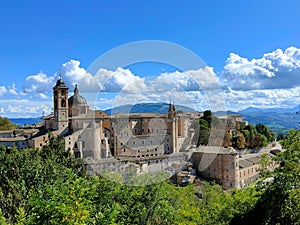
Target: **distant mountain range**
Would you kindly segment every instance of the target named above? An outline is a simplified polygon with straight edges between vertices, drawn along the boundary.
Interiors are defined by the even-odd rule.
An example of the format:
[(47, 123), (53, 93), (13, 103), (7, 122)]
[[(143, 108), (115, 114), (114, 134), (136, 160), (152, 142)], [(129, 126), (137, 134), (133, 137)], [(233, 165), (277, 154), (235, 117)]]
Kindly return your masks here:
[(19, 126), (29, 125), (34, 124), (40, 122), (42, 122), (42, 120), (39, 116), (39, 118), (9, 118), (10, 121), (15, 124)]
[[(251, 124), (257, 124), (261, 123), (266, 125), (270, 127), (272, 131), (276, 132), (277, 134), (281, 132), (285, 133), (292, 128), (296, 129), (300, 129), (300, 105), (292, 108), (261, 108), (249, 107), (245, 109), (235, 112), (231, 111), (227, 111), (226, 114), (241, 114), (245, 120), (246, 120)], [(216, 112), (215, 115), (220, 115), (225, 114), (225, 112)]]
[[(261, 123), (266, 125), (270, 127), (273, 132), (274, 130), (277, 134), (281, 132), (285, 133), (292, 128), (296, 129), (300, 129), (300, 105), (292, 108), (260, 108), (250, 107), (236, 112), (232, 111), (220, 112), (215, 112), (215, 115), (232, 114), (240, 114), (251, 124), (257, 124)], [(169, 104), (165, 103), (139, 103), (141, 104), (119, 106), (112, 109), (104, 110), (108, 115), (119, 113), (138, 113), (151, 112), (163, 114), (168, 112)], [(20, 126), (25, 125), (34, 124), (38, 122), (41, 122), (41, 118), (10, 118), (11, 122), (12, 122)], [(195, 112), (197, 111), (187, 106), (176, 105), (176, 110), (186, 112)]]
[[(151, 112), (163, 114), (168, 112), (169, 106), (169, 104), (165, 103), (138, 103), (140, 104), (131, 105), (129, 104), (116, 107), (112, 109), (104, 110), (107, 114), (112, 115), (110, 114), (125, 113), (142, 113)], [(189, 107), (178, 105), (176, 105), (176, 109), (177, 111), (190, 112), (195, 112), (197, 111)]]

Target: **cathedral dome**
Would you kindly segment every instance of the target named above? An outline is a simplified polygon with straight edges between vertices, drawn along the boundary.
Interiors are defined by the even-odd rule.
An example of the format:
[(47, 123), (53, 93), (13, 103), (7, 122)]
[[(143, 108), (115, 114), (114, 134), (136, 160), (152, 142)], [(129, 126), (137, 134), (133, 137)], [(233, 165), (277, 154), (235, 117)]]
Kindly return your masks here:
[(87, 102), (85, 98), (79, 94), (79, 91), (76, 84), (74, 91), (74, 95), (69, 98), (68, 100), (68, 104), (70, 107), (75, 106), (87, 106)]

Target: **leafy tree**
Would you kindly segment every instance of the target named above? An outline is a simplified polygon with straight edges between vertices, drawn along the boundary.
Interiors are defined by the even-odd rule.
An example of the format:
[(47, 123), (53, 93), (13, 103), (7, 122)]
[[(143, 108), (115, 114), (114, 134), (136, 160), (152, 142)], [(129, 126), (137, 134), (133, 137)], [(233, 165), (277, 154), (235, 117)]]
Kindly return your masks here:
[(33, 193), (44, 189), (44, 188), (47, 183), (52, 183), (57, 179), (61, 178), (61, 179), (65, 178), (67, 171), (70, 170), (77, 174), (82, 165), (82, 161), (71, 156), (70, 152), (65, 150), (64, 145), (56, 138), (52, 137), (49, 146), (45, 147), (40, 150), (32, 149), (19, 150), (15, 148), (1, 148), (0, 155), (0, 192), (1, 196), (0, 201), (0, 207), (5, 217), (11, 223), (23, 221), (30, 209), (27, 203), (29, 196)]
[(253, 148), (255, 146), (254, 141), (256, 134), (257, 136), (257, 130), (256, 132), (255, 126), (248, 124), (250, 125), (245, 126), (245, 129), (241, 132), (243, 132), (246, 140), (246, 147), (249, 148)]
[[(3, 225), (8, 225), (8, 223), (7, 223), (5, 218), (2, 212), (1, 207), (0, 210), (0, 224)], [(1, 194), (1, 193), (0, 192), (0, 194)]]
[(276, 162), (271, 158), (269, 154), (266, 153), (262, 155), (260, 161), (258, 162), (259, 166), (259, 174), (261, 178), (268, 178), (272, 177), (274, 168), (275, 168), (276, 164)]
[(267, 142), (267, 138), (263, 135), (261, 134), (257, 134), (254, 139), (253, 147), (255, 148), (264, 147), (262, 146), (267, 146), (268, 140)]
[(232, 140), (231, 142), (232, 136), (231, 138), (230, 130), (226, 130), (224, 137), (224, 138), (222, 146), (228, 147), (232, 146)]
[(1, 117), (0, 115), (0, 130), (13, 130), (17, 128), (17, 125), (13, 123), (11, 123), (11, 122), (8, 118), (4, 117)]
[(285, 138), (283, 133), (279, 133), (277, 137), (277, 141), (284, 140), (284, 138)]
[(233, 141), (233, 147), (239, 149), (244, 149), (246, 146), (246, 141), (243, 133), (241, 132), (237, 132), (237, 135), (234, 137), (232, 143)]
[(272, 176), (273, 180), (264, 183), (264, 191), (253, 208), (246, 213), (242, 215), (235, 217), (233, 224), (300, 224), (300, 193), (299, 189), (300, 183), (300, 131), (291, 130), (283, 142), (284, 146), (287, 150), (278, 154), (275, 158), (276, 162), (280, 163), (278, 167), (276, 167)]
[(269, 132), (270, 132), (268, 127), (263, 124), (258, 124), (255, 126), (257, 133), (258, 133), (265, 136), (269, 141), (270, 138), (270, 136)]
[(213, 114), (211, 110), (206, 110), (203, 112), (203, 116), (202, 119), (206, 121), (207, 121), (208, 125), (208, 127), (211, 127), (211, 125), (213, 118)]
[(202, 119), (199, 119), (199, 133), (198, 146), (201, 145), (207, 145), (209, 140), (210, 131), (209, 124), (206, 120)]
[(47, 184), (45, 192), (41, 190), (38, 192), (33, 194), (29, 201), (29, 203), (32, 208), (31, 215), (29, 216), (27, 224), (37, 225), (40, 224), (63, 224), (76, 225), (87, 224), (93, 221), (91, 215), (93, 212), (93, 199), (96, 195), (96, 189), (94, 179), (79, 178), (71, 172), (67, 180), (59, 179), (52, 184)]

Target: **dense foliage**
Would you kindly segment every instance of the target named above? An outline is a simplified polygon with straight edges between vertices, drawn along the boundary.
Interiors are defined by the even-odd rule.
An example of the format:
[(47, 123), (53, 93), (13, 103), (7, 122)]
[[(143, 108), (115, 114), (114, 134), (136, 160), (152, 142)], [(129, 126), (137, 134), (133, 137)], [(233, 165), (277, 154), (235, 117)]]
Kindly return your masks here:
[[(237, 149), (242, 149), (249, 148), (249, 149), (265, 147), (269, 143), (275, 140), (275, 133), (271, 132), (269, 128), (262, 124), (252, 125), (250, 124), (245, 126), (243, 123), (239, 124), (240, 123), (234, 124), (231, 120), (227, 120), (227, 126), (221, 123), (219, 119), (209, 110), (205, 110), (203, 115), (198, 121), (198, 125), (197, 129), (199, 130), (198, 140), (197, 145), (206, 145), (211, 141), (209, 136), (218, 132), (219, 132), (223, 139), (219, 144), (221, 144), (228, 147), (231, 146)], [(213, 137), (211, 139), (215, 139), (218, 137)], [(209, 143), (213, 145), (218, 143)], [(233, 133), (230, 132), (233, 131)]]
[(61, 179), (67, 179), (66, 175), (71, 171), (74, 173), (78, 174), (80, 169), (82, 170), (82, 162), (73, 158), (69, 152), (64, 150), (64, 145), (56, 138), (52, 137), (49, 145), (44, 147), (40, 150), (32, 149), (19, 150), (15, 148), (0, 148), (0, 204), (2, 211), (2, 213), (10, 223), (14, 223), (18, 217), (29, 212), (30, 209), (28, 203), (29, 197), (31, 194), (44, 189), (45, 185), (54, 183), (54, 181)]
[[(258, 186), (262, 189), (262, 194), (255, 206), (246, 213), (234, 218), (231, 224), (300, 224), (300, 146), (300, 131), (291, 130), (285, 139), (281, 141), (286, 151), (278, 154), (274, 159), (279, 165), (273, 172), (263, 173), (265, 180)], [(274, 163), (271, 160), (270, 163)]]
[(13, 130), (17, 128), (17, 125), (16, 125), (9, 120), (9, 119), (5, 117), (1, 117), (0, 115), (0, 130)]
[[(263, 173), (263, 179), (271, 180), (270, 182), (262, 181), (252, 186), (239, 190), (234, 190), (225, 193), (218, 185), (207, 183), (200, 187), (189, 185), (185, 187), (177, 186), (166, 181), (150, 185), (136, 186), (123, 184), (104, 178), (95, 176), (91, 177), (83, 174), (81, 161), (72, 157), (57, 138), (52, 137), (49, 145), (40, 150), (30, 149), (22, 150), (1, 148), (0, 153), (0, 224), (16, 224), (20, 225), (35, 224), (147, 224), (300, 224), (300, 194), (299, 189), (300, 177), (300, 131), (292, 131), (282, 143), (287, 150), (276, 157), (275, 161), (280, 163), (272, 173)], [(133, 179), (138, 179), (135, 183), (147, 183), (148, 176), (144, 175)], [(266, 169), (271, 161), (265, 160)]]

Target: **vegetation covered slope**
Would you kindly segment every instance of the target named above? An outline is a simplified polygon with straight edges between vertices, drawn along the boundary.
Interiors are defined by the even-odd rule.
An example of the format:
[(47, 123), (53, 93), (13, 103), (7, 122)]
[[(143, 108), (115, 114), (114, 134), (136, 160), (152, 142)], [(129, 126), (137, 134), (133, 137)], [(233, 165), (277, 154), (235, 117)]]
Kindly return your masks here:
[[(30, 149), (25, 150), (9, 149), (1, 148), (0, 153), (0, 224), (16, 224), (20, 225), (35, 224), (182, 224), (300, 224), (299, 208), (300, 204), (299, 180), (300, 168), (299, 161), (300, 131), (292, 131), (283, 142), (288, 151), (279, 154), (276, 160), (281, 164), (271, 173), (261, 173), (266, 177), (273, 177), (273, 182), (262, 182), (244, 189), (225, 192), (217, 185), (207, 183), (200, 188), (193, 185), (181, 187), (171, 184), (167, 181), (148, 186), (134, 186), (126, 185), (100, 177), (85, 176), (83, 172), (82, 161), (74, 158), (64, 147), (58, 139), (52, 137), (49, 146), (44, 147), (40, 150)], [(145, 175), (138, 178), (141, 183), (150, 177)], [(271, 160), (262, 162), (266, 164), (271, 163)]]
[(17, 128), (17, 125), (16, 125), (9, 120), (9, 119), (5, 117), (1, 117), (0, 115), (0, 130), (13, 130)]

